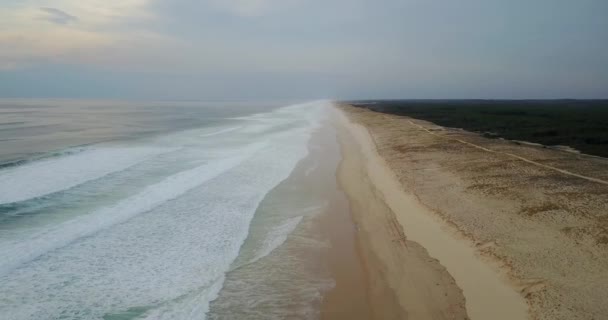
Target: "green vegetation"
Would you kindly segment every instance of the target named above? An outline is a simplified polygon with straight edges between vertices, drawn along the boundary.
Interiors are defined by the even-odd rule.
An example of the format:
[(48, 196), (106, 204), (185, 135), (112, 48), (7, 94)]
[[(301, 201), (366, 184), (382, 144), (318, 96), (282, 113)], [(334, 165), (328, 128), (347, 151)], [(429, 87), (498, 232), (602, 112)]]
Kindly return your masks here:
[(359, 107), (364, 107), (374, 111), (426, 120), (442, 126), (460, 128), (470, 131), (481, 133), (490, 138), (501, 137), (508, 139), (528, 141), (550, 146), (557, 145), (569, 146), (585, 153), (604, 157), (608, 157), (608, 100), (389, 100), (381, 101), (353, 101), (347, 102)]

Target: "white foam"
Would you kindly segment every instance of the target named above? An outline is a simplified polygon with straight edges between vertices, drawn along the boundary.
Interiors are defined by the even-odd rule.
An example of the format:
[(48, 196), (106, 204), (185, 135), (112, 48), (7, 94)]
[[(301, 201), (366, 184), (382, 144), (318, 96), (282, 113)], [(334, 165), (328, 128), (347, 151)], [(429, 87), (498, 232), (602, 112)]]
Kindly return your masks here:
[[(236, 258), (249, 232), (249, 226), (257, 208), (267, 193), (289, 176), (299, 161), (308, 154), (307, 145), (313, 126), (297, 119), (305, 116), (311, 111), (300, 107), (301, 116), (295, 112), (278, 125), (293, 121), (292, 128), (264, 136), (265, 143), (238, 150), (238, 155), (211, 162), (171, 176), (118, 203), (30, 236), (26, 239), (0, 248), (0, 257), (11, 257), (8, 263), (0, 261), (5, 272), (0, 278), (0, 314), (12, 320), (60, 318), (96, 319), (119, 314), (137, 307), (145, 311), (139, 316), (151, 319), (203, 319), (209, 308), (209, 304), (217, 295), (223, 284), (225, 275)], [(265, 251), (271, 252), (294, 229), (301, 218), (284, 222), (268, 240)]]
[(298, 213), (299, 215), (289, 219), (277, 226), (271, 229), (266, 235), (261, 247), (257, 249), (256, 254), (248, 263), (252, 263), (257, 261), (262, 258), (267, 256), (282, 245), (286, 241), (288, 237), (296, 228), (302, 220), (305, 215), (313, 212), (317, 212), (326, 207), (326, 204), (321, 206), (313, 206), (301, 209)]
[(73, 154), (37, 161), (17, 167), (4, 169), (0, 173), (0, 204), (22, 201), (69, 189), (83, 183), (100, 178), (114, 172), (123, 170), (154, 156), (169, 151), (163, 148), (143, 147), (102, 147)]
[(25, 240), (20, 239), (0, 244), (0, 255), (4, 258), (0, 262), (0, 275), (5, 273), (24, 263), (34, 259), (42, 254), (66, 245), (75, 240), (124, 221), (140, 213), (148, 211), (163, 203), (172, 199), (234, 167), (249, 157), (263, 146), (263, 144), (258, 144), (240, 151), (240, 155), (217, 160), (198, 167), (175, 174), (158, 183), (147, 187), (139, 193), (121, 201), (114, 205), (46, 229), (33, 235), (29, 235)]
[(236, 126), (238, 127), (234, 127), (222, 129), (212, 132), (199, 135), (199, 137), (208, 137), (215, 136), (227, 133), (232, 132), (240, 129), (244, 127), (240, 126)]
[(284, 243), (289, 235), (292, 233), (301, 221), (303, 217), (299, 216), (290, 219), (278, 226), (274, 228), (267, 234), (266, 238), (263, 243), (262, 247), (258, 249), (255, 256), (250, 262), (254, 262), (268, 255), (273, 251)]
[(186, 320), (193, 319), (205, 319), (206, 315), (209, 311), (210, 303), (216, 299), (217, 299), (219, 293), (225, 280), (225, 276), (221, 276), (220, 278), (214, 281), (211, 285), (196, 293), (166, 304), (159, 308), (154, 309), (144, 315), (141, 319), (152, 320), (168, 320), (181, 319)]
[(309, 176), (318, 166), (318, 161), (319, 160), (315, 159), (313, 164), (311, 166), (307, 168), (305, 172), (305, 176)]
[[(303, 132), (294, 130), (292, 134), (272, 140), (271, 144), (244, 162), (174, 200), (167, 202), (146, 214), (138, 215), (124, 223), (100, 231), (48, 253), (0, 278), (0, 286), (5, 301), (21, 301), (17, 304), (0, 302), (0, 313), (16, 320), (54, 318), (64, 315), (73, 318), (82, 317), (78, 312), (89, 310), (85, 318), (100, 318), (106, 314), (113, 314), (139, 306), (156, 306), (145, 315), (158, 319), (174, 319), (173, 314), (180, 319), (200, 319), (200, 314), (207, 311), (209, 302), (214, 298), (213, 292), (201, 294), (208, 287), (227, 272), (248, 235), (249, 225), (258, 206), (265, 194), (288, 176), (298, 162), (307, 152)], [(190, 310), (187, 314), (179, 312)], [(155, 192), (154, 196), (163, 196)]]

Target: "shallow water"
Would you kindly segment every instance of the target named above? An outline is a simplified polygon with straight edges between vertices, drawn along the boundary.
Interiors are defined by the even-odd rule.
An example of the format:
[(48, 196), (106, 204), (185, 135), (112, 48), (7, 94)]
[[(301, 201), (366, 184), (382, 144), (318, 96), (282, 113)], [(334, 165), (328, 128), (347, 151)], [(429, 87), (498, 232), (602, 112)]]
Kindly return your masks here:
[[(112, 106), (108, 112), (101, 101), (94, 105), (42, 105), (38, 102), (21, 101), (21, 105), (2, 106), (3, 113), (21, 111), (15, 119), (2, 119), (19, 127), (0, 133), (1, 140), (12, 144), (3, 146), (2, 157), (9, 160), (0, 171), (0, 270), (0, 314), (12, 319), (196, 319), (238, 315), (237, 307), (251, 310), (252, 299), (267, 299), (254, 310), (264, 316), (264, 307), (274, 306), (278, 316), (286, 308), (306, 317), (315, 317), (314, 305), (331, 285), (331, 278), (317, 277), (317, 284), (307, 272), (323, 274), (313, 270), (297, 273), (302, 266), (294, 255), (283, 255), (279, 263), (270, 262), (293, 235), (302, 234), (302, 228), (327, 204), (321, 188), (312, 188), (301, 179), (288, 179), (296, 167), (305, 165), (303, 177), (312, 176), (318, 164), (304, 162), (310, 152), (309, 139), (323, 119), (327, 103), (321, 102), (278, 108), (267, 106), (230, 108), (185, 106), (169, 111), (157, 106)], [(306, 274), (291, 300), (301, 304), (298, 308), (291, 306), (277, 294), (285, 280), (278, 272), (263, 280), (253, 269), (268, 271), (268, 263), (291, 275)], [(71, 130), (69, 120), (55, 121), (60, 113), (78, 110), (72, 117), (89, 119), (90, 123), (74, 137), (58, 138)], [(245, 283), (255, 277), (257, 295), (231, 294), (231, 286)], [(55, 127), (28, 133), (24, 120), (29, 109), (34, 123), (54, 123)], [(296, 242), (301, 246), (324, 246), (309, 236), (306, 241)], [(53, 141), (44, 148), (36, 147), (45, 141)], [(209, 314), (210, 302), (217, 298)]]
[[(336, 284), (332, 275), (328, 255), (332, 253), (330, 237), (323, 233), (322, 224), (327, 222), (325, 218), (329, 213), (331, 202), (335, 200), (337, 189), (335, 173), (340, 157), (335, 134), (329, 125), (315, 131), (309, 145), (309, 155), (300, 161), (290, 176), (268, 193), (258, 208), (251, 224), (249, 236), (241, 249), (239, 256), (232, 265), (217, 299), (211, 303), (209, 319), (319, 319), (321, 315), (323, 300)], [(344, 227), (334, 225), (334, 232)]]

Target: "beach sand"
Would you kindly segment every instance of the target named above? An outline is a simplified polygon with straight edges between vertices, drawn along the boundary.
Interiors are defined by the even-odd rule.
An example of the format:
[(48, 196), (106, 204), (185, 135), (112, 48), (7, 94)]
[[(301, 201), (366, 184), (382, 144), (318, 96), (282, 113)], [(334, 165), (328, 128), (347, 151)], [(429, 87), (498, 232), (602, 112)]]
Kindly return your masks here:
[(391, 209), (385, 201), (381, 192), (376, 187), (366, 168), (365, 158), (360, 147), (349, 133), (342, 130), (340, 136), (343, 153), (343, 159), (338, 172), (340, 184), (349, 197), (353, 218), (357, 226), (360, 252), (366, 265), (368, 288), (374, 319), (467, 319), (464, 307), (464, 298), (460, 289), (455, 285), (454, 280), (437, 261), (429, 256), (425, 249), (418, 244), (408, 240)]
[(351, 319), (356, 320), (372, 319), (372, 312), (367, 281), (367, 274), (358, 245), (355, 226), (351, 217), (349, 205), (347, 198), (341, 191), (337, 190), (334, 194), (325, 214), (319, 216), (318, 225), (324, 237), (329, 240), (330, 246), (324, 261), (329, 265), (330, 273), (335, 283), (334, 288), (325, 295), (321, 311), (321, 319), (327, 319), (346, 320)]
[[(326, 148), (319, 163), (335, 163), (330, 148), (341, 151), (337, 172), (338, 184), (334, 187), (326, 210), (315, 218), (312, 226), (319, 229), (320, 238), (327, 241), (329, 250), (320, 257), (311, 257), (310, 261), (317, 259), (328, 265), (331, 276), (335, 283), (333, 289), (325, 293), (321, 309), (321, 319), (333, 320), (400, 319), (467, 319), (464, 297), (451, 276), (436, 260), (430, 257), (424, 248), (406, 238), (393, 213), (366, 174), (364, 159), (360, 147), (341, 122), (334, 122), (338, 132), (332, 132), (322, 128), (312, 140), (321, 141), (317, 144)], [(336, 134), (340, 145), (330, 145)], [(318, 181), (327, 181), (322, 177), (317, 177)]]
[[(608, 160), (495, 139), (487, 139), (465, 131), (440, 127), (424, 121), (372, 112), (342, 104), (336, 117), (343, 157), (338, 173), (341, 186), (349, 198), (353, 219), (358, 227), (357, 239), (366, 270), (373, 318), (445, 319), (605, 319), (608, 315), (608, 231)], [(384, 309), (378, 301), (393, 301)]]

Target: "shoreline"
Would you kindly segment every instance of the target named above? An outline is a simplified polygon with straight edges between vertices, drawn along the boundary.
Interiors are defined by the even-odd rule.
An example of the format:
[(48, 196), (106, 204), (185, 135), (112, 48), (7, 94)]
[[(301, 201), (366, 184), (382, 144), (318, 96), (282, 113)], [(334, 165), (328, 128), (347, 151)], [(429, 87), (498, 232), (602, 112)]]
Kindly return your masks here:
[[(356, 251), (354, 226), (350, 218), (347, 201), (337, 186), (335, 173), (340, 157), (334, 128), (324, 118), (320, 126), (313, 131), (307, 145), (309, 152), (297, 165), (288, 177), (267, 194), (256, 210), (256, 215), (250, 226), (249, 236), (241, 249), (240, 256), (231, 269), (217, 298), (212, 304), (208, 319), (242, 318), (247, 319), (307, 319), (314, 318), (366, 320), (370, 319), (362, 263)], [(260, 255), (259, 245), (269, 249)]]
[[(311, 142), (318, 141), (318, 145), (324, 145), (325, 152), (317, 152), (319, 168), (325, 172), (315, 173), (326, 180), (332, 192), (328, 196), (329, 202), (325, 210), (314, 218), (313, 224), (322, 238), (328, 242), (327, 250), (323, 255), (322, 261), (326, 266), (335, 284), (333, 288), (324, 294), (320, 312), (320, 319), (335, 320), (366, 320), (371, 318), (373, 306), (369, 298), (369, 288), (367, 280), (368, 271), (365, 261), (361, 255), (361, 249), (356, 226), (351, 216), (350, 205), (345, 193), (337, 180), (332, 178), (336, 173), (342, 160), (342, 156), (339, 150), (339, 143), (336, 129), (327, 119), (323, 127), (319, 129)], [(332, 163), (328, 168), (327, 163)]]
[(368, 278), (368, 268), (361, 254), (361, 250), (356, 227), (352, 219), (349, 202), (344, 193), (338, 186), (326, 211), (318, 217), (317, 225), (321, 230), (321, 234), (329, 240), (330, 245), (326, 254), (324, 262), (328, 263), (329, 271), (335, 283), (334, 287), (324, 295), (323, 300), (320, 319), (335, 320), (364, 320), (371, 319), (374, 306), (370, 300)]
[[(374, 252), (375, 257), (368, 256), (365, 260), (375, 260), (381, 278), (372, 281), (378, 287), (386, 286), (401, 310), (389, 317), (376, 314), (377, 318), (442, 319), (528, 319), (527, 306), (513, 284), (508, 281), (506, 275), (477, 254), (474, 245), (452, 230), (430, 210), (419, 203), (414, 194), (406, 192), (390, 168), (376, 151), (376, 145), (365, 127), (350, 121), (344, 111), (336, 109), (335, 115), (340, 137), (343, 159), (339, 169), (339, 180), (350, 199), (354, 218), (361, 231), (359, 236), (370, 241), (369, 252)], [(378, 215), (369, 219), (371, 211)], [(357, 177), (356, 172), (364, 173)]]

